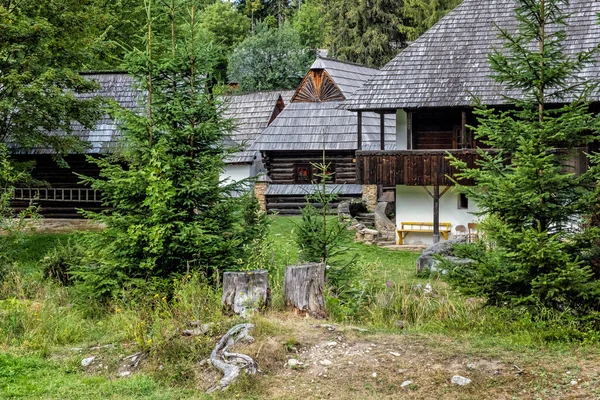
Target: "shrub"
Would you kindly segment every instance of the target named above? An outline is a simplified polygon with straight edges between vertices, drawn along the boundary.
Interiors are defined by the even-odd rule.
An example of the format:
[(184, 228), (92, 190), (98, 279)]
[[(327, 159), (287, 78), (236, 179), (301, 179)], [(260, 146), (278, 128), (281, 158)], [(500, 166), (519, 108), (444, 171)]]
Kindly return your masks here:
[(59, 242), (57, 246), (50, 250), (40, 262), (44, 277), (58, 282), (63, 285), (71, 285), (73, 282), (71, 274), (73, 269), (80, 265), (87, 253), (85, 247), (73, 237), (69, 237), (66, 242)]

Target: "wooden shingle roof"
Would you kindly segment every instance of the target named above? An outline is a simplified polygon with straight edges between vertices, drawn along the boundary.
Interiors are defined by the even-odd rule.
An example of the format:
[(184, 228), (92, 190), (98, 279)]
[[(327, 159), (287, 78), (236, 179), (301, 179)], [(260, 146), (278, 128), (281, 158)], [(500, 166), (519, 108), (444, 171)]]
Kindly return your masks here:
[[(224, 100), (223, 117), (234, 119), (234, 130), (226, 142), (233, 146), (248, 145), (255, 139), (268, 124), (273, 116), (280, 98), (283, 103), (288, 104), (294, 91), (275, 91), (273, 92), (262, 92), (228, 96)], [(78, 94), (78, 98), (85, 99), (99, 96), (114, 100), (122, 107), (132, 110), (138, 109), (141, 92), (136, 88), (134, 78), (123, 72), (100, 72), (96, 73), (84, 73), (85, 78), (98, 82), (100, 88), (92, 93)], [(91, 145), (87, 153), (97, 154), (110, 152), (117, 145), (120, 135), (118, 124), (108, 115), (103, 115), (93, 129), (88, 129), (75, 122), (73, 126), (73, 134)], [(242, 151), (231, 156), (226, 162), (231, 163), (251, 163), (256, 155), (256, 151)], [(28, 154), (54, 154), (53, 149), (35, 148), (27, 151)], [(59, 132), (55, 134), (65, 134)], [(15, 153), (19, 153), (18, 149)]]
[[(341, 150), (354, 150), (358, 149), (357, 140), (357, 114), (339, 108), (341, 101), (317, 101), (313, 102), (299, 101), (294, 101), (295, 95), (292, 100), (270, 126), (263, 131), (250, 148), (252, 150), (266, 151)], [(364, 82), (378, 72), (378, 70), (340, 61), (323, 58), (318, 58), (312, 66), (308, 76), (316, 70), (324, 70), (327, 74), (347, 97), (359, 89)], [(373, 113), (364, 113), (363, 118), (363, 149), (380, 149), (380, 116)], [(385, 117), (386, 141), (386, 149), (395, 149), (395, 118), (391, 114)]]
[[(258, 92), (236, 95), (226, 96), (224, 100), (224, 118), (233, 119), (234, 129), (230, 136), (231, 141), (240, 146), (247, 148), (274, 119), (289, 101), (294, 91), (268, 91), (266, 92)], [(234, 154), (226, 160), (229, 163), (251, 163), (254, 159), (257, 152), (245, 150)]]
[[(139, 92), (134, 87), (134, 79), (127, 74), (122, 72), (101, 72), (97, 73), (84, 73), (85, 79), (94, 80), (99, 84), (100, 88), (92, 93), (76, 94), (79, 99), (88, 99), (99, 96), (114, 100), (121, 106), (128, 109), (133, 110), (138, 107), (138, 100)], [(90, 147), (87, 152), (91, 154), (96, 154), (109, 152), (116, 144), (119, 138), (119, 135), (117, 123), (107, 114), (100, 117), (94, 129), (88, 129), (76, 122), (72, 126), (73, 130), (71, 134), (89, 143)], [(42, 154), (55, 154), (54, 149), (38, 147), (25, 151), (15, 150), (15, 153)], [(53, 132), (53, 134), (60, 135), (64, 135), (64, 132)]]
[[(319, 185), (307, 184), (272, 184), (267, 187), (265, 195), (270, 196), (305, 196), (310, 194), (314, 194), (319, 187)], [(358, 184), (325, 184), (325, 191), (328, 195), (334, 193), (338, 195), (361, 195), (363, 190), (362, 185)]]
[[(265, 129), (251, 147), (252, 150), (267, 151), (290, 150), (357, 150), (357, 114), (348, 111), (338, 109), (340, 102), (324, 102), (320, 103), (291, 103), (285, 109), (269, 127)], [(363, 150), (380, 150), (380, 116), (373, 113), (364, 113), (363, 118)], [(393, 116), (386, 116), (386, 150), (395, 150), (395, 120)]]
[(378, 73), (379, 70), (352, 63), (321, 57), (316, 59), (316, 60), (310, 68), (311, 70), (318, 69), (324, 69), (339, 87), (344, 95), (347, 97), (352, 94), (364, 84), (369, 79), (374, 75)]
[[(488, 61), (488, 55), (493, 48), (502, 49), (502, 42), (498, 37), (497, 26), (514, 31), (516, 27), (514, 16), (515, 0), (465, 0), (458, 7), (448, 14), (389, 63), (350, 98), (343, 103), (342, 108), (350, 110), (391, 110), (403, 108), (446, 107), (470, 106), (473, 102), (473, 96), (478, 97), (484, 104), (499, 105), (507, 103), (503, 95), (515, 95), (508, 92), (490, 78), (491, 72)], [(600, 5), (599, 0), (571, 0), (568, 12), (570, 16), (568, 20), (566, 53), (571, 54), (595, 47), (600, 43), (600, 26), (597, 22)], [(600, 61), (582, 71), (582, 77), (597, 79), (600, 75)]]

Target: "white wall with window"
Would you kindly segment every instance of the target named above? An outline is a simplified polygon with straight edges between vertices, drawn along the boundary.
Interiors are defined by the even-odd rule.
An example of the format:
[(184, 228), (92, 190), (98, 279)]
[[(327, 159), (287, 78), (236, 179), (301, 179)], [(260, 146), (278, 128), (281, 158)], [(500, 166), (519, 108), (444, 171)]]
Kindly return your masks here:
[[(433, 199), (425, 189), (424, 187), (396, 186), (396, 221), (397, 229), (400, 229), (402, 222), (433, 222)], [(447, 222), (451, 224), (451, 229), (450, 240), (456, 233), (456, 226), (461, 225), (467, 227), (468, 223), (477, 222), (477, 216), (473, 214), (479, 211), (475, 202), (458, 193), (454, 188), (450, 188), (440, 199), (440, 222)], [(433, 243), (433, 233), (416, 233), (412, 232), (407, 234), (404, 240), (404, 245), (429, 245)], [(428, 187), (429, 191), (433, 194), (433, 187)], [(439, 191), (443, 191), (445, 187), (441, 187)], [(442, 235), (440, 240), (444, 240)]]

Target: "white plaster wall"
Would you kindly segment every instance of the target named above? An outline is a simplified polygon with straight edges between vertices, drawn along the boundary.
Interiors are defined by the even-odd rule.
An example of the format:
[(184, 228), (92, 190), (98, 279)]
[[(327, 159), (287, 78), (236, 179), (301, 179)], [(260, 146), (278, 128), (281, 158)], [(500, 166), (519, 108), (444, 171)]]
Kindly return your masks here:
[(227, 165), (225, 169), (221, 175), (221, 180), (226, 180), (231, 181), (238, 182), (244, 179), (246, 179), (254, 175), (252, 172), (253, 166), (249, 164), (239, 164), (234, 165)]
[(224, 172), (220, 175), (221, 180), (227, 180), (237, 182), (251, 177), (255, 177), (264, 172), (264, 165), (261, 157), (259, 152), (256, 156), (252, 164), (230, 164), (226, 165)]
[(396, 142), (397, 150), (408, 150), (408, 121), (407, 114), (403, 109), (398, 109), (396, 115)]
[[(423, 187), (396, 186), (396, 215), (397, 227), (400, 227), (401, 222), (433, 222), (433, 200)], [(458, 200), (459, 194), (452, 188), (441, 197), (440, 202), (440, 222), (450, 222), (452, 233), (457, 225), (463, 225), (466, 227), (469, 222), (476, 222), (477, 217), (473, 213), (479, 210), (474, 201), (470, 200), (468, 209), (458, 209)], [(426, 245), (433, 244), (433, 233), (408, 233), (404, 240), (405, 245), (425, 244)], [(428, 188), (433, 194), (433, 186)], [(440, 187), (440, 192), (443, 191), (444, 187)], [(439, 239), (444, 240), (442, 235)], [(448, 237), (452, 239), (452, 234)]]

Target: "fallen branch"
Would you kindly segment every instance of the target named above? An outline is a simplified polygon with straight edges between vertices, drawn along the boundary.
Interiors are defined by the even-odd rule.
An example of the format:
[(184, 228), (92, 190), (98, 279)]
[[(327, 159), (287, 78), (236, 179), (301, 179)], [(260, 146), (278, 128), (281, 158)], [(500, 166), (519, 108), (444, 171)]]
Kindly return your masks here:
[(226, 390), (239, 376), (241, 371), (244, 370), (250, 374), (256, 374), (256, 364), (252, 358), (244, 354), (234, 353), (228, 352), (229, 347), (240, 341), (253, 341), (253, 339), (249, 334), (249, 330), (254, 328), (254, 324), (239, 324), (230, 329), (221, 339), (213, 350), (210, 357), (210, 361), (213, 366), (223, 372), (223, 378), (206, 392), (211, 393), (220, 390)]
[(515, 374), (518, 375), (524, 374), (525, 371), (523, 370), (518, 366), (517, 365), (513, 365), (513, 366), (516, 370)]

